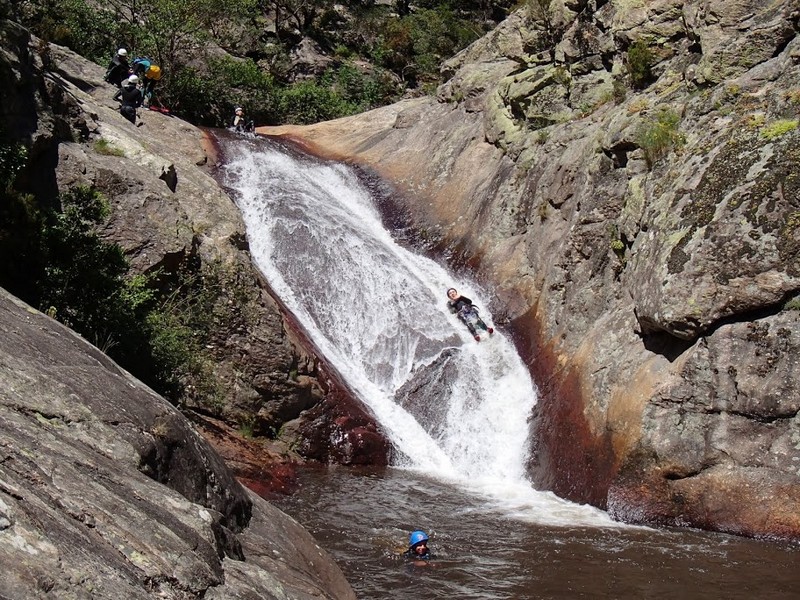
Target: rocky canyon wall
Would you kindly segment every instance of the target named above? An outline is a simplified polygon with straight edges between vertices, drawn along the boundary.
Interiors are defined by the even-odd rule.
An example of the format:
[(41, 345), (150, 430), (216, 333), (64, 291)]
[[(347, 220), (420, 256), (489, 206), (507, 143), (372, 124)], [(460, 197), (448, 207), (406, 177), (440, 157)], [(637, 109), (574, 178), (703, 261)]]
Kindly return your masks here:
[(286, 598), (356, 598), (339, 568), (302, 527), (259, 497), (240, 486), (224, 463), (186, 419), (173, 407), (76, 334), (0, 289), (0, 569), (0, 596), (4, 598)]
[[(215, 153), (212, 141), (204, 132), (174, 116), (140, 109), (136, 127), (121, 117), (113, 97), (116, 88), (103, 82), (104, 69), (62, 47), (42, 43), (20, 27), (8, 21), (2, 25), (3, 47), (0, 66), (6, 97), (0, 111), (7, 134), (28, 146), (29, 161), (18, 182), (23, 189), (54, 202), (58, 195), (78, 186), (90, 186), (109, 201), (111, 215), (101, 234), (104, 240), (120, 244), (133, 271), (173, 280), (194, 268), (198, 277), (213, 279), (214, 316), (211, 320), (211, 341), (204, 347), (213, 366), (213, 394), (188, 391), (182, 405), (230, 460), (243, 480), (264, 491), (284, 488), (291, 483), (291, 465), (304, 456), (325, 462), (384, 464), (388, 458), (388, 445), (382, 433), (332, 369), (321, 360), (299, 324), (287, 316), (250, 260), (244, 223), (234, 202), (214, 180)], [(225, 440), (244, 427), (265, 443), (242, 453), (242, 444), (227, 448)], [(348, 413), (347, 421), (326, 418), (331, 404)], [(286, 423), (284, 440), (275, 439)], [(266, 466), (283, 464), (282, 470)]]
[(531, 475), (537, 485), (577, 501), (592, 502), (623, 521), (686, 525), (757, 536), (800, 538), (800, 407), (798, 349), (800, 345), (800, 199), (798, 181), (800, 170), (800, 51), (798, 2), (631, 0), (554, 1), (548, 14), (520, 11), (444, 66), (447, 79), (434, 98), (412, 99), (362, 115), (307, 127), (263, 128), (262, 133), (293, 138), (314, 152), (369, 165), (396, 184), (418, 229), (475, 272), (493, 291), (493, 309), (527, 358), (541, 393), (532, 424)]

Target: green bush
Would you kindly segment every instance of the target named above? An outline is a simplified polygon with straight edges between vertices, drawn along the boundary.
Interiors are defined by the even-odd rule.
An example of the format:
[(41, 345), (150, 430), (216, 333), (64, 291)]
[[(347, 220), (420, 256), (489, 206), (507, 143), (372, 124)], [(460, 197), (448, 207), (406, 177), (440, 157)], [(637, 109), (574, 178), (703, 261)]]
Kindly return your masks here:
[(395, 82), (387, 72), (379, 69), (365, 72), (352, 62), (348, 61), (337, 67), (329, 70), (320, 78), (320, 85), (331, 89), (342, 98), (345, 103), (351, 106), (352, 112), (362, 112), (389, 103), (398, 98), (398, 90)]
[(270, 74), (263, 71), (251, 59), (235, 60), (227, 57), (211, 61), (211, 71), (218, 80), (228, 99), (232, 104), (247, 106), (249, 115), (260, 122), (270, 122), (274, 121), (275, 108), (279, 91), (274, 79)]
[(154, 363), (158, 365), (171, 365), (170, 369), (158, 368), (151, 376), (154, 387), (169, 397), (175, 399), (181, 396), (186, 377), (193, 369), (199, 348), (191, 329), (181, 321), (181, 317), (173, 307), (163, 307), (149, 313), (146, 317), (146, 323), (149, 334), (150, 347)]
[(27, 160), (28, 154), (27, 148), (23, 144), (11, 142), (5, 139), (0, 145), (0, 189), (7, 191), (11, 188), (20, 170), (24, 167)]
[(40, 304), (44, 310), (54, 306), (58, 319), (94, 342), (113, 334), (117, 295), (129, 267), (120, 246), (101, 241), (94, 228), (108, 216), (108, 202), (92, 188), (76, 187), (61, 196), (61, 212), (52, 212), (47, 217), (42, 237), (45, 266), (39, 286), (41, 291)]
[(312, 81), (298, 83), (291, 87), (285, 88), (281, 94), (279, 101), (279, 113), (281, 121), (290, 123), (307, 124), (333, 119), (356, 112), (356, 106), (348, 102), (336, 91)]
[(43, 258), (40, 247), (43, 216), (35, 199), (29, 195), (17, 193), (13, 188), (17, 175), (25, 166), (28, 154), (24, 145), (10, 141), (3, 134), (0, 143), (0, 258), (0, 285), (34, 305), (38, 305), (36, 291), (37, 274), (43, 269)]
[(226, 107), (230, 102), (226, 100), (223, 85), (219, 78), (205, 76), (192, 67), (183, 67), (173, 72), (169, 86), (155, 90), (160, 102), (169, 107), (172, 112), (195, 124), (210, 126), (221, 126), (226, 120)]
[(645, 89), (653, 79), (652, 68), (654, 61), (654, 54), (645, 40), (640, 39), (631, 44), (628, 50), (626, 67), (630, 76), (632, 86), (636, 89)]
[(218, 336), (226, 336), (225, 332), (242, 328), (249, 319), (247, 309), (252, 299), (252, 281), (244, 280), (238, 267), (219, 263), (204, 264), (194, 255), (175, 272), (156, 274), (151, 280), (157, 291), (155, 302), (146, 317), (146, 326), (152, 359), (156, 367), (153, 373), (153, 386), (175, 402), (190, 401), (217, 412), (222, 406), (223, 391), (214, 373), (215, 362), (210, 348), (218, 344)]
[(25, 3), (19, 12), (21, 22), (38, 36), (47, 41), (66, 46), (78, 53), (105, 66), (110, 60), (113, 50), (124, 40), (131, 39), (131, 26), (110, 11), (83, 0), (43, 0), (45, 1)]
[(439, 68), (443, 60), (452, 56), (478, 38), (483, 31), (468, 19), (461, 18), (454, 9), (445, 5), (434, 8), (420, 9), (398, 19), (387, 21), (370, 53), (373, 60), (378, 64), (397, 73), (403, 81), (413, 86), (439, 81)]
[(196, 69), (188, 67), (179, 68), (166, 88), (157, 90), (160, 100), (175, 113), (194, 123), (210, 126), (228, 126), (233, 115), (234, 107), (240, 105), (246, 108), (247, 115), (258, 124), (276, 124), (279, 118), (279, 100), (282, 90), (271, 75), (261, 70), (251, 59), (237, 60), (227, 57), (212, 60), (209, 64), (209, 74), (204, 74)]
[(659, 111), (654, 118), (649, 119), (642, 123), (638, 129), (635, 140), (637, 144), (644, 151), (646, 162), (650, 168), (656, 161), (667, 154), (674, 148), (681, 148), (685, 142), (685, 136), (678, 131), (680, 116), (673, 110), (665, 108)]

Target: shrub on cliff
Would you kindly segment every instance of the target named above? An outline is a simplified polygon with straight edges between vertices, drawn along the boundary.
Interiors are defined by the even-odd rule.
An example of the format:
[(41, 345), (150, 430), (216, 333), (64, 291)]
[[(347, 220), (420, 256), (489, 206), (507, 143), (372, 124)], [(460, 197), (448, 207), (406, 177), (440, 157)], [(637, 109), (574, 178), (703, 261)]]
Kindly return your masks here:
[(370, 56), (379, 64), (397, 73), (403, 81), (412, 86), (439, 81), (439, 67), (443, 61), (452, 56), (478, 38), (483, 32), (477, 24), (462, 18), (447, 6), (441, 6), (434, 9), (420, 9), (398, 19), (386, 21), (380, 32), (378, 39), (370, 51)]
[(654, 55), (646, 41), (642, 39), (637, 39), (628, 49), (626, 65), (629, 74), (632, 87), (636, 89), (643, 89), (649, 85), (653, 78), (652, 67), (654, 60)]
[(648, 167), (652, 167), (656, 161), (669, 153), (672, 149), (682, 147), (685, 142), (685, 136), (679, 131), (680, 115), (670, 108), (661, 108), (654, 117), (649, 118), (639, 125), (636, 135), (636, 143), (643, 150)]
[(291, 123), (308, 124), (331, 119), (355, 112), (354, 107), (348, 103), (336, 91), (312, 81), (298, 83), (292, 87), (285, 90), (280, 99), (279, 108), (282, 120)]
[(214, 406), (219, 395), (210, 372), (214, 369), (204, 345), (211, 335), (213, 317), (225, 322), (236, 322), (233, 314), (220, 315), (216, 306), (221, 286), (233, 287), (229, 280), (219, 274), (179, 276), (171, 283), (158, 275), (132, 275), (121, 246), (102, 240), (96, 228), (108, 216), (108, 202), (92, 188), (76, 187), (61, 195), (52, 207), (29, 195), (17, 193), (13, 187), (14, 177), (24, 164), (26, 155), (23, 146), (6, 142), (0, 144), (0, 252), (4, 259), (0, 264), (0, 286), (70, 327), (108, 354), (137, 377), (176, 403), (189, 396), (201, 398), (200, 403)]
[(110, 58), (110, 49), (115, 47), (120, 41), (131, 39), (130, 30), (126, 22), (116, 17), (114, 13), (82, 0), (41, 0), (37, 2), (28, 2), (17, 5), (15, 17), (39, 37), (47, 41), (68, 47), (83, 56), (105, 66)]

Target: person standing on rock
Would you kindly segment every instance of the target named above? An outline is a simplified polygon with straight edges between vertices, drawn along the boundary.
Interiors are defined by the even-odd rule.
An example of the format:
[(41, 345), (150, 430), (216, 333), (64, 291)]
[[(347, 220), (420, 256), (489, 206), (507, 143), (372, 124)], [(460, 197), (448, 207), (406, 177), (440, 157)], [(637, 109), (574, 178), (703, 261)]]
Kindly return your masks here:
[(161, 68), (146, 57), (138, 57), (134, 59), (131, 68), (132, 74), (137, 75), (142, 83), (143, 106), (148, 107), (152, 101), (154, 89), (161, 78), (162, 74)]
[(117, 86), (117, 87), (121, 87), (123, 82), (129, 75), (129, 66), (127, 52), (126, 48), (120, 48), (109, 64), (104, 79), (107, 82)]
[(142, 92), (138, 89), (139, 78), (135, 75), (130, 75), (125, 83), (115, 95), (113, 100), (121, 102), (120, 110), (120, 114), (131, 122), (135, 124), (137, 116), (136, 109), (142, 105)]

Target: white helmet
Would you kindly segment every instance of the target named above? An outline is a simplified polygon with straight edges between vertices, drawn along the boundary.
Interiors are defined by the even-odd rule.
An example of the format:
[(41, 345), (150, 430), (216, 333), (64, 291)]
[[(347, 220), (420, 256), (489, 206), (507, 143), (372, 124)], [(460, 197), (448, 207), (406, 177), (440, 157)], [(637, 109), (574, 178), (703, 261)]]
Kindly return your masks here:
[(139, 77), (135, 75), (130, 75), (127, 80), (128, 84), (131, 85), (137, 85), (139, 82)]
[(121, 48), (117, 50), (117, 55), (121, 57), (127, 57), (128, 52), (127, 51), (125, 48)]

